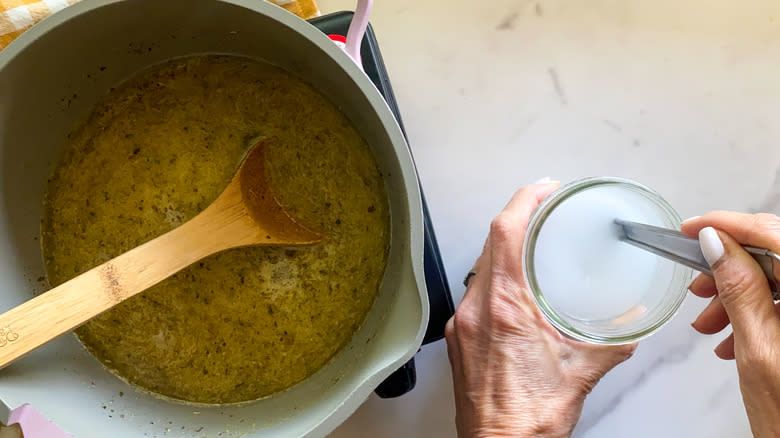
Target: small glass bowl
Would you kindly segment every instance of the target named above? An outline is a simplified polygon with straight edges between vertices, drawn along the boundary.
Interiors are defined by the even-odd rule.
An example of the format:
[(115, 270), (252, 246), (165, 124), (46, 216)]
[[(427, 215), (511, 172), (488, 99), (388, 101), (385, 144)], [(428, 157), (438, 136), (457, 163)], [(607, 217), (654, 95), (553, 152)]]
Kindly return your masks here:
[[(655, 211), (662, 222), (655, 225), (678, 230), (681, 223), (680, 217), (670, 204), (652, 189), (630, 180), (611, 177), (592, 177), (574, 181), (562, 187), (550, 195), (539, 205), (530, 218), (522, 251), (523, 271), (538, 306), (549, 322), (563, 334), (577, 340), (595, 344), (607, 344), (612, 345), (633, 343), (654, 333), (672, 318), (679, 309), (686, 295), (692, 271), (688, 268), (665, 259), (658, 257), (658, 266), (663, 268), (656, 268), (653, 280), (659, 282), (657, 289), (653, 288), (641, 297), (632, 309), (640, 311), (602, 318), (585, 318), (566, 312), (546, 298), (537, 278), (534, 258), (537, 241), (540, 232), (547, 219), (554, 210), (572, 196), (592, 188), (608, 186), (626, 190), (642, 196)], [(561, 275), (565, 275), (565, 267), (561, 266)]]

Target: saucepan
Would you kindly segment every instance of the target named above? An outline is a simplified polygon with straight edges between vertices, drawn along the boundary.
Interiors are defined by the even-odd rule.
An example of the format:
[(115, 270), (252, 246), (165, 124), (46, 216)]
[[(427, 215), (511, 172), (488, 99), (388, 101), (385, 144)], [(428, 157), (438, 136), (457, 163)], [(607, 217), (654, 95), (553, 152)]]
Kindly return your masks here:
[(177, 57), (207, 53), (235, 54), (261, 59), (281, 67), (313, 85), (348, 116), (373, 151), (385, 179), (391, 213), (391, 246), (382, 287), (366, 320), (349, 344), (316, 374), (289, 389), (255, 402), (215, 407), (188, 405), (169, 401), (135, 390), (105, 370), (72, 334), (64, 335), (0, 371), (0, 399), (11, 408), (28, 403), (65, 431), (78, 437), (197, 436), (322, 436), (352, 414), (380, 382), (414, 355), (421, 343), (429, 314), (423, 274), (423, 231), (420, 193), (412, 160), (400, 128), (378, 91), (348, 55), (312, 26), (280, 8), (258, 0), (84, 0), (37, 24), (0, 53), (0, 311), (5, 311), (47, 289), (39, 239), (42, 201), (47, 180), (68, 133), (109, 89), (144, 68)]

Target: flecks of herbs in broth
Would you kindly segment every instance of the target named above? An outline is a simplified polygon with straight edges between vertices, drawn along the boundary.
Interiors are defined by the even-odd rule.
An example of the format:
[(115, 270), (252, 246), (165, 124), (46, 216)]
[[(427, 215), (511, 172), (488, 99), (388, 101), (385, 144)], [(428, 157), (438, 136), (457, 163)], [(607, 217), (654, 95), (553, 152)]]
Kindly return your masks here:
[(254, 138), (268, 138), (267, 161), (270, 182), (281, 203), (297, 218), (328, 235), (325, 243), (293, 249), (257, 247), (232, 250), (209, 257), (80, 327), (76, 333), (93, 354), (117, 375), (147, 390), (178, 399), (206, 403), (225, 403), (256, 399), (283, 390), (314, 373), (343, 347), (362, 323), (378, 291), (383, 274), (389, 242), (389, 212), (381, 175), (367, 146), (342, 113), (308, 85), (277, 68), (248, 59), (224, 56), (203, 56), (171, 61), (140, 73), (102, 98), (86, 121), (70, 133), (64, 153), (51, 179), (44, 204), (43, 251), (50, 281), (53, 286), (182, 224), (209, 205), (226, 185)]

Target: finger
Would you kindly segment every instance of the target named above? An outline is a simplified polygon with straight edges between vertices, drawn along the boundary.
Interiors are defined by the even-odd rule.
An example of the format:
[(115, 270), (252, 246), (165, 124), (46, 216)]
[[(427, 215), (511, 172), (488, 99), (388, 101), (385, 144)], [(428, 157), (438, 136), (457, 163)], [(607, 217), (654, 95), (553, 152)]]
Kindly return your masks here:
[(692, 324), (693, 328), (699, 332), (705, 334), (714, 334), (719, 332), (729, 325), (729, 321), (728, 314), (722, 305), (718, 296), (715, 296), (704, 310), (700, 314)]
[(774, 304), (770, 294), (767, 280), (757, 262), (729, 235), (708, 227), (700, 230), (699, 239), (703, 254), (712, 270), (718, 291), (719, 298), (728, 315), (736, 336), (740, 341), (758, 339), (762, 333), (762, 329), (769, 324), (780, 324), (775, 313)]
[(699, 274), (693, 281), (690, 285), (689, 289), (693, 294), (702, 298), (709, 298), (714, 296), (717, 294), (717, 290), (714, 278), (712, 276), (705, 274)]
[(714, 351), (717, 357), (726, 360), (731, 360), (735, 359), (734, 342), (734, 333), (732, 333), (726, 338), (716, 347)]
[(451, 317), (447, 322), (445, 326), (445, 337), (447, 348), (448, 357), (450, 362), (453, 373), (453, 376), (457, 376), (461, 374), (460, 351), (460, 347), (457, 339), (457, 335), (455, 330), (454, 317)]
[(448, 353), (449, 358), (451, 363), (454, 366), (455, 359), (459, 357), (459, 346), (457, 340), (457, 336), (454, 321), (454, 316), (449, 319), (445, 325), (445, 330), (444, 330)]
[(486, 282), (489, 275), (490, 260), (489, 247), (489, 235), (483, 246), (483, 250), (472, 266), (470, 271), (475, 273), (468, 278), (462, 302), (466, 302), (472, 298), (474, 291), (485, 290), (487, 286)]
[[(457, 337), (453, 316), (447, 322), (445, 326), (445, 337), (447, 348), (448, 358), (451, 366), (452, 374), (453, 388), (457, 410), (462, 410), (461, 406), (465, 406), (465, 402), (463, 398), (464, 391), (461, 390), (461, 386), (464, 382), (462, 359), (459, 341)], [(457, 415), (455, 420), (459, 430), (461, 427), (460, 423), (463, 420), (462, 415)]]
[(587, 350), (586, 360), (584, 365), (591, 368), (593, 370), (597, 370), (600, 378), (613, 368), (631, 357), (634, 353), (639, 343), (611, 346), (606, 346), (580, 343), (574, 340), (582, 348)]
[(552, 182), (553, 183), (535, 184), (524, 187), (516, 192), (503, 210), (491, 223), (490, 239), (492, 269), (508, 273), (514, 280), (520, 282), (522, 278), (522, 247), (529, 219), (532, 213), (539, 203), (555, 190), (560, 187), (560, 183)]
[(780, 263), (774, 262), (772, 264), (772, 272), (775, 279), (780, 279)]
[(743, 245), (754, 246), (769, 249), (775, 252), (780, 252), (780, 218), (771, 214), (750, 214), (722, 211), (716, 211), (684, 222), (681, 227), (683, 233), (690, 237), (696, 237), (702, 228), (712, 227), (728, 234)]

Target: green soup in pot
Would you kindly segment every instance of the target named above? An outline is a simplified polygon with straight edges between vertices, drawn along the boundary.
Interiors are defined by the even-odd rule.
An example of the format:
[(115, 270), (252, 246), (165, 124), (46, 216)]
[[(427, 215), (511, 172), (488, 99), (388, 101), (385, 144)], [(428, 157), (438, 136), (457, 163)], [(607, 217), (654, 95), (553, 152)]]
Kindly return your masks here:
[(328, 236), (322, 244), (294, 249), (259, 247), (231, 250), (209, 257), (99, 316), (78, 329), (77, 336), (106, 367), (125, 380), (144, 389), (179, 400), (202, 403), (228, 403), (252, 400), (286, 389), (317, 371), (349, 341), (365, 318), (378, 291), (385, 268), (390, 237), (389, 212), (382, 176), (368, 147), (343, 114), (308, 84), (273, 66), (245, 58), (226, 56), (198, 56), (171, 61), (141, 72), (113, 90), (98, 103), (85, 122), (70, 132), (64, 152), (50, 180), (44, 204), (43, 253), (52, 287), (176, 227), (203, 210), (224, 189), (254, 138), (267, 138), (268, 172), (275, 195), (290, 213)]

